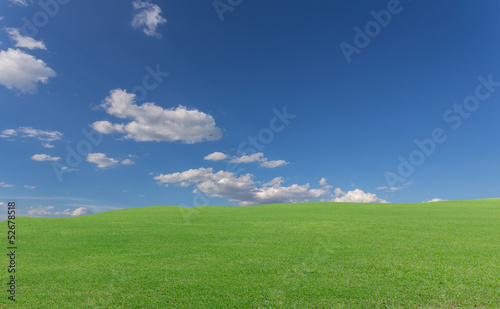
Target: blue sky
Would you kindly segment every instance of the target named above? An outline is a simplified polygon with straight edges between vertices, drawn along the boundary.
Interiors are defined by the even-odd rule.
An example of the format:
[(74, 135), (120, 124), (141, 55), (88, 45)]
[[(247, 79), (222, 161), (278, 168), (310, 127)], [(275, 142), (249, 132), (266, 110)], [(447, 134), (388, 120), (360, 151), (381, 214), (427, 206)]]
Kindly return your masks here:
[(500, 63), (500, 22), (498, 1), (441, 1), (434, 3), (419, 1), (238, 1), (55, 1), (3, 0), (0, 4), (0, 201), (16, 200), (25, 216), (73, 216), (122, 208), (158, 205), (204, 206), (211, 205), (231, 206), (283, 202), (322, 201), (353, 202), (421, 202), (436, 199), (450, 200), (500, 197), (500, 143)]

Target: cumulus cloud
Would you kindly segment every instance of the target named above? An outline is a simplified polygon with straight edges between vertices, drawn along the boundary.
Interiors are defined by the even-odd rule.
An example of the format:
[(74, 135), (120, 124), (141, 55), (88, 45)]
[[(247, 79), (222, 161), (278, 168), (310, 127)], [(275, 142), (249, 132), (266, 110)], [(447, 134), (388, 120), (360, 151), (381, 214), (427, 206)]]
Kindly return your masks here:
[(443, 199), (437, 198), (432, 199), (427, 201), (424, 201), (424, 203), (437, 202), (446, 201), (448, 201)]
[(141, 105), (137, 105), (135, 101), (135, 95), (127, 92), (121, 89), (116, 89), (111, 91), (109, 96), (106, 98), (101, 106), (108, 114), (123, 119), (131, 119), (131, 122), (124, 124), (113, 124), (108, 121), (99, 121), (92, 124), (92, 126), (95, 130), (104, 134), (123, 134), (123, 138), (142, 142), (147, 141), (168, 142), (181, 141), (188, 144), (192, 144), (197, 142), (217, 140), (221, 138), (222, 134), (220, 128), (216, 127), (215, 121), (212, 116), (196, 110), (189, 110), (183, 106), (178, 106), (177, 108), (165, 109), (152, 103), (145, 103)]
[(359, 203), (388, 203), (387, 201), (379, 198), (374, 194), (370, 193), (366, 193), (360, 189), (356, 189), (352, 191), (346, 192), (348, 193), (343, 192), (340, 188), (336, 188), (334, 193), (336, 197), (331, 201), (336, 202)]
[(35, 186), (25, 185), (24, 184), (24, 188), (31, 189), (32, 190), (36, 188)]
[(15, 47), (25, 48), (32, 49), (41, 49), (45, 50), (47, 49), (43, 42), (42, 41), (38, 41), (30, 37), (25, 36), (21, 35), (19, 29), (17, 28), (6, 28), (5, 30), (9, 35), (12, 40), (16, 42)]
[(129, 159), (127, 159), (121, 160), (107, 157), (107, 155), (103, 153), (91, 153), (87, 155), (87, 161), (93, 163), (97, 164), (97, 167), (103, 169), (110, 167), (114, 167), (120, 164), (123, 165), (132, 165), (136, 163)]
[(70, 213), (69, 215), (73, 217), (87, 215), (94, 213), (89, 208), (83, 207), (79, 207)]
[(76, 209), (72, 212), (71, 216), (81, 216), (91, 214), (93, 213), (92, 210), (89, 209), (85, 207), (81, 207)]
[(204, 160), (216, 161), (225, 160), (228, 156), (226, 154), (219, 152), (215, 152), (213, 153), (208, 155), (204, 157)]
[(91, 153), (87, 155), (87, 161), (93, 163), (97, 164), (97, 167), (100, 168), (104, 169), (109, 167), (113, 167), (117, 165), (118, 165), (119, 161), (113, 158), (109, 158), (103, 153)]
[(36, 154), (31, 157), (32, 160), (43, 162), (44, 161), (57, 161), (61, 159), (60, 157), (51, 157), (50, 155), (44, 154)]
[(42, 142), (42, 146), (46, 148), (55, 148), (50, 142), (51, 142), (61, 139), (63, 133), (56, 131), (50, 131), (44, 130), (34, 129), (30, 127), (20, 127), (16, 129), (8, 129), (4, 130), (0, 133), (0, 137), (12, 140), (18, 136), (25, 138), (35, 138)]
[(288, 162), (281, 160), (269, 161), (268, 158), (265, 158), (262, 152), (257, 153), (248, 155), (243, 155), (239, 157), (236, 156), (232, 157), (220, 152), (216, 152), (208, 155), (203, 159), (208, 160), (216, 161), (228, 159), (232, 163), (238, 163), (236, 164), (258, 162), (261, 167), (271, 168), (275, 168), (284, 165), (288, 164)]
[(151, 36), (162, 37), (157, 31), (157, 27), (162, 24), (166, 24), (167, 20), (161, 16), (162, 12), (161, 8), (157, 5), (144, 1), (133, 1), (134, 16), (132, 22), (132, 26), (137, 29), (141, 29), (146, 35)]
[(136, 163), (134, 162), (133, 161), (129, 159), (124, 159), (126, 160), (122, 160), (121, 163), (123, 165), (132, 165)]
[(14, 186), (14, 185), (3, 182), (0, 182), (0, 188), (13, 188)]
[(56, 73), (41, 60), (18, 49), (8, 48), (10, 49), (0, 51), (0, 83), (9, 89), (16, 89), (24, 93), (30, 93), (32, 94), (36, 92), (38, 83), (46, 84), (49, 78), (56, 76)]
[(287, 187), (282, 185), (283, 179), (280, 177), (274, 179), (270, 182), (261, 185), (253, 180), (253, 174), (247, 174), (238, 176), (233, 173), (225, 171), (214, 172), (212, 168), (200, 168), (186, 171), (180, 173), (164, 174), (154, 177), (160, 184), (165, 184), (178, 183), (184, 186), (191, 184), (195, 185), (197, 190), (209, 195), (221, 198), (226, 198), (233, 202), (237, 202), (242, 206), (247, 206), (259, 204), (306, 202), (310, 200), (323, 197), (329, 194), (328, 188), (320, 188), (316, 189), (310, 188), (309, 184), (302, 185), (293, 184)]
[(18, 134), (17, 133), (15, 130), (11, 129), (6, 129), (1, 132), (0, 137), (5, 138), (10, 138)]
[(342, 196), (346, 194), (344, 191), (339, 188), (336, 188), (334, 191), (334, 197), (337, 197)]

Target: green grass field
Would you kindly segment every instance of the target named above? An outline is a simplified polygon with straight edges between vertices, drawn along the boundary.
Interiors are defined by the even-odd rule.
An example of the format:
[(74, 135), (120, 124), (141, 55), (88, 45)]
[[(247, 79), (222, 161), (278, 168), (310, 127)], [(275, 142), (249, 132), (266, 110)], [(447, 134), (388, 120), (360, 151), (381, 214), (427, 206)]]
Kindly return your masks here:
[[(7, 257), (3, 253), (4, 274), (1, 279), (4, 287), (0, 303), (1, 308), (325, 308), (500, 308), (500, 199), (411, 204), (363, 204), (317, 203), (268, 205), (249, 207), (208, 207), (192, 209), (159, 206), (121, 210), (81, 217), (47, 219), (24, 217), (17, 218), (17, 300), (15, 306), (7, 298)], [(4, 230), (1, 245), (7, 254), (7, 224), (3, 221)]]

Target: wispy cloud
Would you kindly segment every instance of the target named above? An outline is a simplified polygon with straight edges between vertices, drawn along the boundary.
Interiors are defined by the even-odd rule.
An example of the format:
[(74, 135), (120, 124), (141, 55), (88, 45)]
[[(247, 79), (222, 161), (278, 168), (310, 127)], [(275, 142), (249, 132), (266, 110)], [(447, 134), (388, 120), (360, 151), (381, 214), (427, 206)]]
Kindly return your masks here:
[(25, 48), (30, 49), (41, 49), (45, 50), (47, 49), (43, 42), (42, 41), (38, 41), (30, 37), (25, 36), (21, 35), (19, 29), (17, 28), (6, 28), (5, 30), (9, 35), (12, 40), (16, 42), (15, 47)]
[(30, 2), (31, 4), (32, 0), (7, 0), (12, 3), (23, 7), (27, 7)]
[(157, 27), (162, 24), (166, 24), (167, 20), (161, 16), (162, 12), (161, 8), (157, 5), (144, 1), (133, 1), (134, 16), (132, 22), (132, 26), (137, 29), (141, 29), (146, 35), (151, 36), (162, 37), (157, 31)]
[(0, 188), (13, 188), (14, 186), (14, 185), (3, 182), (0, 182)]
[(232, 163), (244, 164), (249, 163), (258, 162), (261, 167), (274, 168), (288, 164), (285, 160), (277, 160), (271, 161), (267, 158), (266, 158), (262, 152), (257, 153), (248, 155), (243, 155), (239, 157), (235, 156), (231, 157), (230, 156), (220, 152), (215, 152), (204, 157), (205, 160), (218, 161), (224, 160), (228, 160)]
[(377, 187), (377, 190), (382, 190), (388, 192), (393, 192), (408, 188), (409, 187), (413, 184), (414, 180), (413, 182), (412, 180), (405, 183), (398, 187), (399, 186), (389, 187), (385, 186)]
[(36, 129), (29, 127), (20, 127), (16, 129), (8, 129), (4, 130), (0, 133), (0, 137), (10, 140), (15, 140), (16, 137), (29, 138), (35, 138), (42, 142), (42, 146), (46, 148), (55, 148), (50, 142), (56, 141), (61, 139), (63, 135), (60, 131), (52, 131)]

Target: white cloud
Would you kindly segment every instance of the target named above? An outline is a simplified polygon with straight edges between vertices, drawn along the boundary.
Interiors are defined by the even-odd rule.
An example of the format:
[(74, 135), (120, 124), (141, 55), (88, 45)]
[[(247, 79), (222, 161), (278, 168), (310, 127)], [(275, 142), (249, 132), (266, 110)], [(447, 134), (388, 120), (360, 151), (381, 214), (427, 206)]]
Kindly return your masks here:
[(5, 129), (7, 130), (3, 130), (1, 135), (0, 136), (1, 137), (5, 138), (9, 138), (9, 137), (17, 135), (17, 134), (16, 130), (10, 129)]
[(328, 188), (311, 189), (309, 183), (301, 186), (296, 184), (287, 187), (282, 185), (283, 181), (282, 177), (277, 177), (270, 182), (260, 186), (255, 181), (254, 183), (252, 174), (240, 175), (238, 176), (233, 173), (225, 171), (219, 171), (214, 173), (212, 168), (200, 168), (198, 169), (193, 169), (180, 173), (162, 174), (153, 178), (162, 184), (178, 183), (185, 187), (188, 184), (194, 184), (197, 190), (209, 195), (221, 198), (226, 198), (233, 202), (237, 202), (242, 206), (246, 206), (260, 204), (306, 202), (313, 199), (324, 197), (330, 193)]
[(393, 192), (403, 189), (403, 187), (388, 187), (384, 186), (382, 187), (377, 187), (377, 190), (383, 190), (387, 192)]
[(226, 154), (219, 152), (215, 152), (213, 153), (208, 155), (204, 157), (204, 160), (216, 161), (225, 160), (228, 156)]
[(424, 201), (424, 203), (437, 202), (446, 201), (448, 201), (443, 199), (437, 198), (432, 199), (427, 201)]
[(257, 153), (248, 155), (243, 155), (239, 157), (230, 157), (222, 152), (216, 152), (206, 156), (204, 159), (207, 160), (217, 161), (222, 160), (229, 159), (229, 162), (238, 164), (243, 163), (249, 163), (258, 162), (261, 167), (271, 168), (275, 168), (284, 165), (288, 164), (288, 162), (281, 160), (269, 161), (268, 158), (265, 158), (262, 152)]
[(42, 143), (42, 146), (45, 148), (54, 148), (54, 145), (53, 145), (49, 143)]
[(262, 161), (260, 164), (260, 166), (268, 168), (275, 168), (284, 165), (288, 164), (289, 163), (283, 160), (275, 160), (273, 161)]
[(336, 188), (334, 191), (334, 197), (337, 197), (342, 196), (346, 194), (344, 191), (339, 188)]
[(35, 93), (37, 89), (37, 83), (47, 84), (49, 78), (56, 76), (56, 73), (41, 60), (18, 49), (8, 48), (10, 49), (0, 51), (0, 83), (9, 89), (16, 89), (25, 93)]
[(65, 171), (68, 172), (72, 172), (79, 171), (79, 169), (74, 168), (70, 168), (66, 166), (64, 166), (60, 169)]
[(24, 184), (24, 188), (31, 189), (32, 190), (37, 188), (35, 186), (25, 185)]
[(126, 124), (113, 124), (108, 121), (99, 121), (92, 124), (92, 126), (95, 130), (104, 134), (123, 134), (125, 139), (132, 139), (136, 141), (165, 141), (169, 142), (180, 141), (190, 144), (198, 142), (217, 140), (221, 138), (222, 134), (220, 128), (216, 127), (215, 121), (212, 116), (196, 110), (188, 110), (185, 106), (180, 106), (176, 108), (165, 109), (152, 103), (145, 103), (139, 106), (135, 104), (135, 95), (120, 89), (116, 89), (111, 91), (109, 96), (105, 100), (101, 106), (110, 115), (123, 119), (132, 119), (132, 121)]
[(329, 185), (326, 179), (327, 178), (321, 178), (319, 182), (319, 185), (323, 187), (324, 188), (329, 190), (333, 188), (331, 185)]
[(10, 2), (17, 5), (24, 7), (28, 6), (28, 2), (32, 3), (32, 0), (9, 0), (9, 2)]
[(262, 187), (271, 187), (277, 185), (281, 185), (284, 181), (283, 177), (277, 177), (272, 180), (268, 182), (263, 184)]
[(121, 163), (123, 165), (132, 165), (136, 163), (134, 162), (133, 161), (129, 159), (124, 159), (126, 160), (122, 160)]
[(88, 215), (94, 213), (89, 208), (83, 207), (81, 207), (76, 209), (72, 212), (71, 212), (70, 216), (74, 217), (79, 216)]
[(6, 182), (0, 182), (0, 188), (13, 188), (14, 186), (15, 185), (4, 183)]
[(148, 2), (142, 1), (133, 1), (134, 16), (132, 22), (132, 26), (137, 29), (141, 29), (146, 35), (151, 36), (162, 37), (157, 31), (157, 26), (167, 22), (167, 20), (161, 16), (162, 11), (159, 6)]
[(42, 146), (46, 148), (55, 148), (52, 144), (48, 143), (54, 141), (61, 139), (63, 133), (56, 131), (48, 131), (44, 130), (34, 129), (30, 127), (20, 127), (17, 129), (8, 129), (4, 130), (0, 133), (0, 137), (8, 139), (12, 139), (17, 136), (25, 137), (36, 138), (40, 141), (43, 141)]
[(70, 209), (66, 209), (66, 210), (53, 213), (51, 213), (51, 215), (60, 216), (69, 216), (71, 215), (71, 211)]
[(6, 32), (8, 33), (12, 40), (16, 41), (15, 47), (25, 48), (32, 49), (41, 49), (45, 50), (47, 49), (43, 42), (42, 41), (38, 41), (30, 37), (25, 36), (21, 35), (18, 28), (5, 28)]
[(409, 187), (413, 184), (414, 181), (412, 180), (403, 184), (399, 187), (392, 187), (382, 186), (377, 188), (377, 190), (382, 190), (388, 192), (393, 192), (408, 188)]
[(91, 153), (87, 155), (87, 161), (93, 163), (97, 164), (97, 167), (102, 169), (115, 166), (120, 162), (117, 160), (112, 158), (108, 158), (105, 153)]
[(55, 208), (52, 206), (43, 206), (39, 205), (37, 206), (31, 206), (28, 210), (28, 216), (36, 216), (34, 217), (41, 216), (49, 216), (55, 214), (51, 211)]
[(246, 163), (259, 162), (263, 160), (264, 160), (264, 154), (260, 152), (261, 153), (257, 153), (249, 155), (243, 155), (240, 157), (236, 157), (230, 160), (230, 162), (235, 163)]
[(61, 139), (62, 135), (63, 134), (57, 131), (47, 131), (36, 129), (34, 129), (30, 127), (21, 127), (17, 130), (24, 134), (25, 137), (34, 137), (40, 140), (41, 141), (45, 141), (49, 142)]
[(97, 167), (100, 168), (104, 169), (110, 167), (114, 167), (120, 164), (123, 165), (132, 165), (136, 163), (129, 159), (127, 159), (121, 160), (107, 157), (107, 155), (103, 153), (91, 153), (87, 155), (87, 161), (93, 163), (97, 164)]
[(61, 159), (60, 157), (51, 157), (50, 155), (44, 154), (36, 154), (31, 157), (32, 160), (43, 162), (44, 161), (57, 161)]
[(6, 203), (2, 202), (0, 202), (0, 208), (6, 207), (8, 205)]
[(94, 213), (89, 208), (85, 207), (80, 207), (72, 211), (69, 209), (67, 209), (63, 211), (58, 211), (54, 212), (54, 207), (52, 206), (47, 206), (38, 205), (34, 206), (31, 206), (28, 210), (28, 216), (33, 216), (37, 217), (44, 216), (71, 216), (73, 217), (86, 215)]
[(359, 203), (389, 203), (384, 200), (377, 197), (376, 194), (366, 193), (360, 189), (356, 189), (352, 191), (346, 192), (348, 193), (343, 192), (339, 187), (335, 191), (335, 198), (331, 201), (336, 202)]

